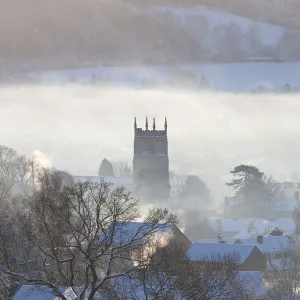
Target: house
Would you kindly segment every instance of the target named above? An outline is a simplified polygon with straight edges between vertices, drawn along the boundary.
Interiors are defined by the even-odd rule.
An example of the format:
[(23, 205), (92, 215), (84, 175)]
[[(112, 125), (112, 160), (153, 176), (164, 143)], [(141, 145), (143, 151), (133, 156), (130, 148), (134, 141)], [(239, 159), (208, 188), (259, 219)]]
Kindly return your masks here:
[(116, 224), (112, 224), (105, 233), (99, 238), (102, 239), (102, 243), (108, 243), (123, 249), (127, 251), (127, 253), (135, 264), (137, 254), (141, 260), (141, 256), (145, 259), (155, 253), (158, 248), (171, 244), (180, 247), (185, 252), (189, 249), (192, 243), (181, 231), (174, 223), (166, 223), (162, 224), (142, 222), (117, 222)]
[(255, 245), (264, 255), (269, 257), (272, 259), (278, 259), (284, 257), (286, 254), (291, 252), (295, 250), (295, 246), (291, 240), (287, 237), (287, 236), (284, 235), (280, 236), (260, 236), (253, 238), (240, 238), (239, 240), (241, 244), (248, 244)]
[(208, 261), (220, 263), (220, 257), (222, 262), (222, 257), (227, 255), (231, 255), (236, 256), (240, 271), (263, 271), (266, 266), (266, 259), (259, 249), (254, 245), (231, 244), (221, 243), (204, 243), (195, 242), (191, 246), (186, 255), (191, 260), (197, 262), (206, 262)]
[[(46, 286), (32, 285), (22, 285), (12, 298), (12, 300), (61, 300), (61, 298), (54, 295), (53, 290), (50, 288)], [(77, 298), (75, 294), (71, 289), (67, 288), (61, 288), (60, 290), (67, 299), (68, 300), (77, 300)]]
[(159, 240), (161, 243), (166, 242), (174, 242), (176, 245), (181, 246), (185, 249), (188, 249), (192, 243), (191, 242), (174, 223), (166, 223), (162, 224), (142, 222), (119, 222), (114, 226), (113, 239), (113, 243), (120, 245), (125, 245), (132, 242), (142, 244), (149, 241), (149, 239), (154, 240)]

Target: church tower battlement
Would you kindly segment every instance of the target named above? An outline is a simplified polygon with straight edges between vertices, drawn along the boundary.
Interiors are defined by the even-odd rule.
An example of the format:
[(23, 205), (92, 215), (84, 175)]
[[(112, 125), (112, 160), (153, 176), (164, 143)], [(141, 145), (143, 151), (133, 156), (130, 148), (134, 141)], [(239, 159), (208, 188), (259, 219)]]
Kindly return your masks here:
[(145, 125), (145, 129), (139, 128), (137, 126), (136, 117), (134, 121), (135, 137), (139, 137), (156, 136), (167, 136), (167, 119), (165, 118), (164, 130), (156, 130), (156, 122), (154, 117), (153, 120), (152, 130), (149, 130), (148, 117), (146, 117)]
[(167, 119), (165, 118), (164, 130), (156, 130), (156, 122), (154, 117), (153, 120), (152, 130), (149, 130), (148, 119), (146, 116), (145, 129), (137, 128), (136, 117), (134, 123), (134, 156), (141, 156), (139, 155), (147, 156), (152, 156), (150, 155), (158, 156), (156, 155), (163, 156), (168, 156), (168, 149), (167, 126)]
[(159, 178), (159, 182), (163, 189), (169, 189), (169, 168), (168, 145), (168, 140), (167, 131), (168, 129), (167, 118), (165, 118), (164, 126), (164, 130), (157, 130), (156, 125), (156, 121), (153, 117), (152, 128), (149, 128), (149, 122), (146, 116), (145, 125), (145, 129), (138, 127), (137, 124), (136, 117), (134, 120), (134, 146), (133, 169), (133, 180), (137, 186), (141, 172), (145, 172), (151, 170), (152, 173), (155, 172)]

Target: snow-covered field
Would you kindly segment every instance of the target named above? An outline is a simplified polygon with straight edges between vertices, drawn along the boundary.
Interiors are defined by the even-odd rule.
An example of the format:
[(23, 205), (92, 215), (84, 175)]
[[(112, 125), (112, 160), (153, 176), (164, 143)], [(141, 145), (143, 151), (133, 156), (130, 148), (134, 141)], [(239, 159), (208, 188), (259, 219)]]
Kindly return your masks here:
[[(147, 67), (143, 66), (113, 67), (100, 67), (80, 69), (72, 69), (57, 71), (49, 71), (23, 74), (20, 78), (44, 84), (60, 84), (72, 82), (83, 83), (92, 83), (96, 82), (101, 83), (118, 86), (124, 86), (132, 88), (151, 87), (160, 87), (165, 86), (173, 88), (176, 87), (197, 87), (202, 76), (206, 78), (208, 82), (214, 90), (226, 91), (247, 92), (262, 86), (275, 89), (287, 83), (293, 86), (300, 86), (300, 62), (292, 62), (288, 63), (239, 63), (217, 64), (195, 64), (175, 66), (155, 66)], [(12, 77), (11, 81), (15, 81), (17, 77)]]

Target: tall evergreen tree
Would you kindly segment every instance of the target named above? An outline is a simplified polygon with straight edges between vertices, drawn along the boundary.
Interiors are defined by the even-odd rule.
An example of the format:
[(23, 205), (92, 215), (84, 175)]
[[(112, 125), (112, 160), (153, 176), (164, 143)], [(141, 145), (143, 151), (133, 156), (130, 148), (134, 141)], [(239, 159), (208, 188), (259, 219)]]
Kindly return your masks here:
[(98, 173), (99, 176), (104, 177), (115, 177), (114, 170), (111, 162), (105, 158), (104, 158), (101, 163)]
[(235, 178), (228, 182), (226, 184), (234, 189), (236, 196), (240, 197), (244, 200), (243, 205), (245, 211), (249, 215), (261, 216), (268, 217), (268, 212), (275, 209), (278, 202), (281, 200), (279, 196), (281, 185), (270, 176), (265, 175), (264, 173), (260, 171), (257, 167), (249, 165), (240, 165), (235, 167), (233, 171), (230, 172)]

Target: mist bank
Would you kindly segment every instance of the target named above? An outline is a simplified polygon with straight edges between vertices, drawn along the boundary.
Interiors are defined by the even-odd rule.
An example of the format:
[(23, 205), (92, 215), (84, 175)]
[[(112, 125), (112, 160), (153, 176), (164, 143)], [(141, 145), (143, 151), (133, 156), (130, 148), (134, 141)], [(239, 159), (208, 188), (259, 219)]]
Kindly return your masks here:
[(226, 188), (224, 182), (231, 178), (229, 171), (238, 164), (252, 164), (272, 175), (278, 180), (288, 180), (299, 168), (300, 149), (297, 136), (299, 126), (300, 100), (298, 95), (261, 95), (218, 93), (204, 93), (187, 90), (158, 89), (138, 90), (113, 87), (106, 88), (102, 87), (73, 85), (55, 86), (30, 86), (1, 87), (0, 92), (0, 133), (1, 143), (13, 148), (22, 153), (29, 153), (35, 150), (41, 151), (56, 168), (64, 170), (74, 175), (82, 175), (87, 176), (96, 175), (101, 161), (105, 157), (111, 160), (128, 160), (131, 164), (133, 153), (133, 119), (136, 115), (139, 126), (144, 126), (145, 117), (156, 117), (157, 128), (163, 127), (164, 117), (168, 117), (169, 128), (168, 132), (169, 140), (170, 169), (182, 173), (199, 175), (209, 186), (215, 199), (221, 199), (224, 193), (231, 194)]

